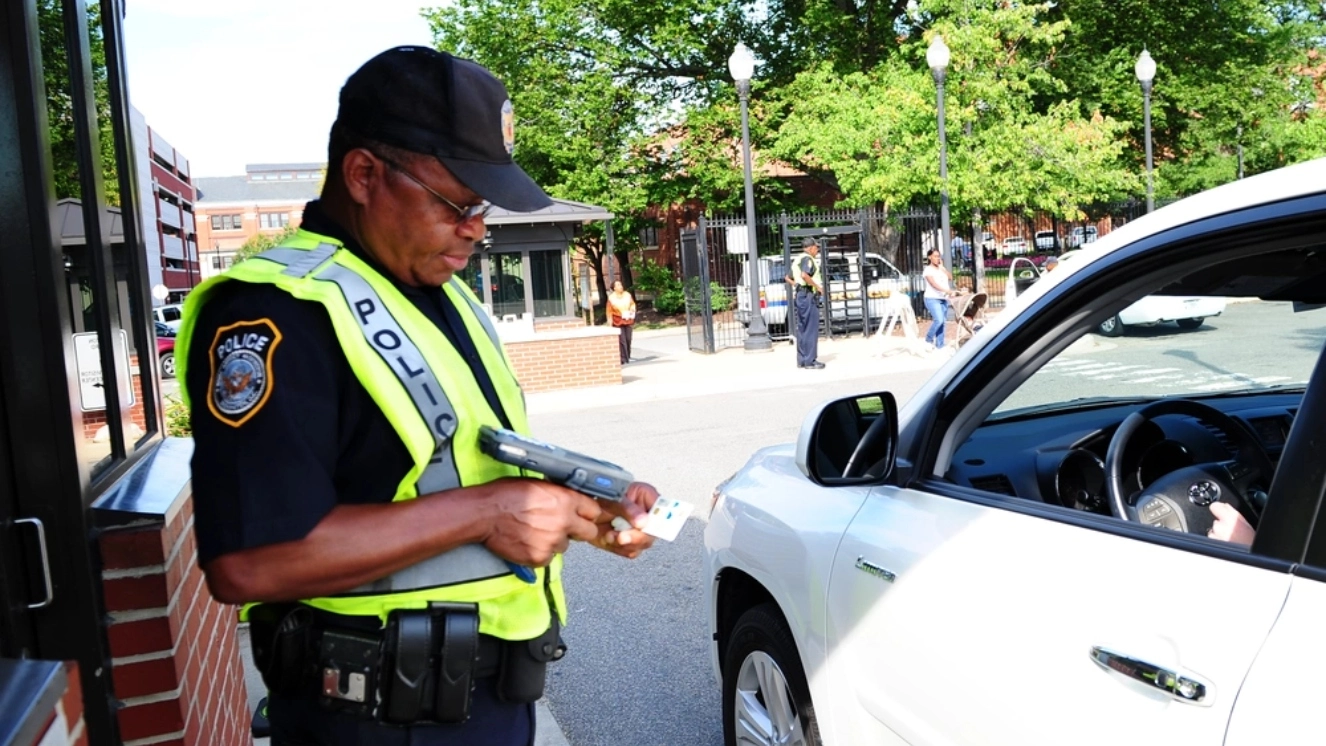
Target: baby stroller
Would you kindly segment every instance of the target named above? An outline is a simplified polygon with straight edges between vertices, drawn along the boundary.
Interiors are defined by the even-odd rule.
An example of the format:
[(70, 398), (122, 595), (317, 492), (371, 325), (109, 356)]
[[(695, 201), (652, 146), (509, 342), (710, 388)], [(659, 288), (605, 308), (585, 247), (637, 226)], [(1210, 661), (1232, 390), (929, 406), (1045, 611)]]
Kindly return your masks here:
[(976, 332), (986, 324), (985, 310), (988, 299), (986, 292), (972, 293), (964, 292), (951, 298), (951, 302), (956, 320), (956, 343), (959, 348), (972, 338)]

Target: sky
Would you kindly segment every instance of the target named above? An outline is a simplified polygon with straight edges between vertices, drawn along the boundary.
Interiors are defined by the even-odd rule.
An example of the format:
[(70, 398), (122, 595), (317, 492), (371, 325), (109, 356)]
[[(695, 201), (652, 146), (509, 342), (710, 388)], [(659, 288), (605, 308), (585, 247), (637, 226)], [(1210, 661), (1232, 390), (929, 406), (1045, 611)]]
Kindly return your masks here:
[(244, 175), (246, 163), (325, 162), (328, 131), (336, 113), (338, 93), (346, 78), (361, 64), (382, 50), (401, 44), (431, 44), (431, 33), (419, 10), (441, 4), (436, 0), (128, 0), (124, 28), (131, 104), (143, 113), (149, 126), (189, 160), (192, 177)]

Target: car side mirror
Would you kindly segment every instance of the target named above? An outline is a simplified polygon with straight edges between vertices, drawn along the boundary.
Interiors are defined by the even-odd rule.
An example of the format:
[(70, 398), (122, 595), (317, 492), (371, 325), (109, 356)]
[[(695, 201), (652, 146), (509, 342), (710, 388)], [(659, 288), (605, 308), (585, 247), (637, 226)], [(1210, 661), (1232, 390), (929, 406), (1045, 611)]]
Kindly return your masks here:
[(897, 407), (895, 398), (887, 391), (837, 399), (826, 402), (810, 412), (803, 423), (797, 442), (796, 461), (798, 468), (812, 481), (825, 486), (834, 486), (882, 483), (892, 475), (896, 463), (897, 435)]

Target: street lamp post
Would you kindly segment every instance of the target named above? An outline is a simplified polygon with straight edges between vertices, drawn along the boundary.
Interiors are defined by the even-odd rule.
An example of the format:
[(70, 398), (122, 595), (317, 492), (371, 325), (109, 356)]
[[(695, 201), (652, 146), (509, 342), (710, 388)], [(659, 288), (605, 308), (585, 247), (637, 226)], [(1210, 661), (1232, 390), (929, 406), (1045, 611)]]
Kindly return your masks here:
[(944, 258), (944, 263), (951, 271), (952, 265), (950, 227), (949, 200), (947, 185), (947, 170), (944, 85), (947, 66), (950, 61), (950, 51), (944, 42), (941, 35), (935, 34), (926, 56), (937, 87), (937, 113), (940, 154), (941, 202), (941, 254)]
[(1144, 121), (1147, 179), (1147, 212), (1150, 213), (1154, 208), (1153, 185), (1153, 166), (1151, 128), (1151, 96), (1152, 86), (1157, 66), (1148, 51), (1144, 49), (1137, 61), (1135, 67), (1135, 73), (1143, 91), (1144, 99)]
[[(759, 298), (762, 285), (759, 280), (759, 266), (753, 190), (752, 167), (748, 119), (748, 100), (755, 61), (749, 49), (742, 43), (738, 43), (728, 61), (729, 70), (736, 85), (740, 100), (744, 170), (748, 255), (748, 285), (750, 296), (748, 331), (744, 346), (745, 351), (772, 351), (772, 345), (760, 305)], [(769, 278), (780, 282), (782, 278)]]

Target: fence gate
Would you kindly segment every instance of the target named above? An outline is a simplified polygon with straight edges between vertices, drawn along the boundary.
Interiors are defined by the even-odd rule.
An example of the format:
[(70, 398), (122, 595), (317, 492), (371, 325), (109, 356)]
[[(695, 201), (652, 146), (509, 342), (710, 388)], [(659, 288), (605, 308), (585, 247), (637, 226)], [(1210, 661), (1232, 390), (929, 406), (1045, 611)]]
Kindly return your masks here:
[(709, 287), (707, 247), (703, 230), (689, 229), (682, 231), (680, 237), (680, 249), (688, 342), (689, 350), (708, 354), (715, 352), (713, 317), (709, 293), (699, 291)]

